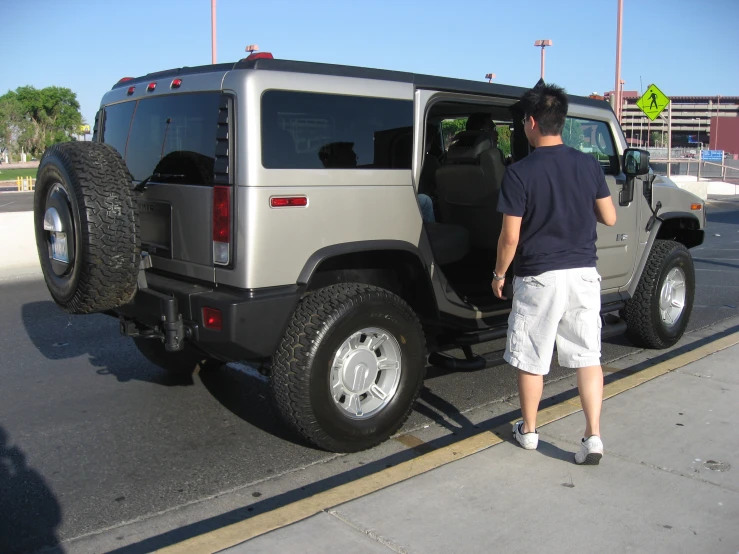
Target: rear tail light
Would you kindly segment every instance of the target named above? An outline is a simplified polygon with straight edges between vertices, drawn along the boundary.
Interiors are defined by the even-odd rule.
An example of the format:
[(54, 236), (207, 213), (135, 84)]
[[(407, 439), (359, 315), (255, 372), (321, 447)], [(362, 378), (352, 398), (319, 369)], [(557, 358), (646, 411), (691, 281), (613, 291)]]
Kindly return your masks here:
[(230, 261), (231, 211), (231, 188), (223, 186), (215, 186), (213, 189), (213, 210), (212, 225), (213, 255), (214, 263), (220, 265), (228, 265)]
[(222, 318), (222, 314), (220, 310), (207, 307), (202, 308), (203, 324), (205, 328), (212, 330), (221, 331), (223, 326)]

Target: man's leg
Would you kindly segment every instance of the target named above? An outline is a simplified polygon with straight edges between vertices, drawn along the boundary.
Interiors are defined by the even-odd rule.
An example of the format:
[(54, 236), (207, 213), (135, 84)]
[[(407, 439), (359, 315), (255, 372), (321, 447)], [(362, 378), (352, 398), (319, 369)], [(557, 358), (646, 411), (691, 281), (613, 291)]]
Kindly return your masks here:
[(435, 223), (435, 216), (433, 206), (433, 201), (428, 195), (422, 194), (418, 194), (418, 199), (421, 211), (422, 217), (422, 221), (430, 223)]
[(518, 375), (518, 388), (520, 400), (523, 422), (522, 433), (536, 432), (536, 419), (540, 400), (542, 395), (543, 387), (543, 376), (534, 374), (519, 370)]
[(584, 437), (589, 437), (593, 435), (601, 436), (599, 426), (603, 395), (603, 376), (602, 367), (600, 365), (577, 368), (577, 376), (578, 388), (586, 422)]

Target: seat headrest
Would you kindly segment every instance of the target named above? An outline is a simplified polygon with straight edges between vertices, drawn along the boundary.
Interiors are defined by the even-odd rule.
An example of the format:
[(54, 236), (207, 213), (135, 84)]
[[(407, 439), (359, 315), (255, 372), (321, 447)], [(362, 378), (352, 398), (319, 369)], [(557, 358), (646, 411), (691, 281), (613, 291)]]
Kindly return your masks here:
[(456, 135), (447, 152), (447, 161), (454, 163), (473, 163), (477, 162), (481, 154), (492, 147), (492, 142), (488, 135), (483, 131), (463, 131)]

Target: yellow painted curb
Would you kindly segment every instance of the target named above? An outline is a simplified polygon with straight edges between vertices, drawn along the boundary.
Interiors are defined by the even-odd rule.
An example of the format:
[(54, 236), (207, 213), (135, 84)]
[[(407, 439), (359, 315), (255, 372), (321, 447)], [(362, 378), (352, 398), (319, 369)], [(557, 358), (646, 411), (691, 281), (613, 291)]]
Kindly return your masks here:
[(278, 528), (297, 522), (343, 503), (366, 495), (475, 453), (500, 443), (503, 441), (491, 432), (487, 431), (376, 473), (279, 508), (165, 548), (158, 551), (164, 554), (217, 552)]
[[(273, 530), (292, 524), (339, 505), (364, 496), (502, 443), (504, 441), (489, 430), (479, 434), (354, 481), (276, 509), (164, 548), (157, 552), (169, 554), (213, 553), (236, 545)], [(604, 399), (609, 398), (719, 351), (739, 343), (739, 333), (734, 333), (688, 352), (608, 384), (604, 388)], [(578, 412), (583, 408), (578, 397), (541, 410), (537, 417), (537, 426), (542, 426)]]

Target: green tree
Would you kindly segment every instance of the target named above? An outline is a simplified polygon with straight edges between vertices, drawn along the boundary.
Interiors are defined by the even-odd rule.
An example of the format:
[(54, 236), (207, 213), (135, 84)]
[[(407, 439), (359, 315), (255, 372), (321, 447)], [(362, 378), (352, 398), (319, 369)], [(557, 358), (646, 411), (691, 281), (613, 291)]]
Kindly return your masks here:
[(497, 125), (498, 137), (498, 147), (506, 158), (511, 155), (511, 131), (509, 125)]
[(585, 141), (581, 123), (577, 119), (567, 118), (562, 133), (562, 137), (564, 144), (573, 148), (580, 150), (581, 151)]
[(21, 107), (14, 92), (11, 91), (0, 97), (0, 150), (7, 150), (12, 153), (15, 149), (15, 139), (19, 136), (24, 119)]
[(442, 121), (442, 131), (445, 151), (449, 146), (453, 138), (457, 133), (465, 130), (467, 121), (467, 118), (462, 118), (460, 119), (446, 120)]
[(33, 155), (39, 155), (51, 144), (72, 140), (83, 121), (76, 95), (73, 91), (67, 88), (54, 86), (38, 89), (31, 86), (23, 86), (0, 97), (0, 124), (2, 128), (3, 140), (11, 150), (23, 150)]
[(656, 147), (662, 147), (666, 146), (666, 139), (664, 131), (653, 131), (651, 134), (651, 144)]

